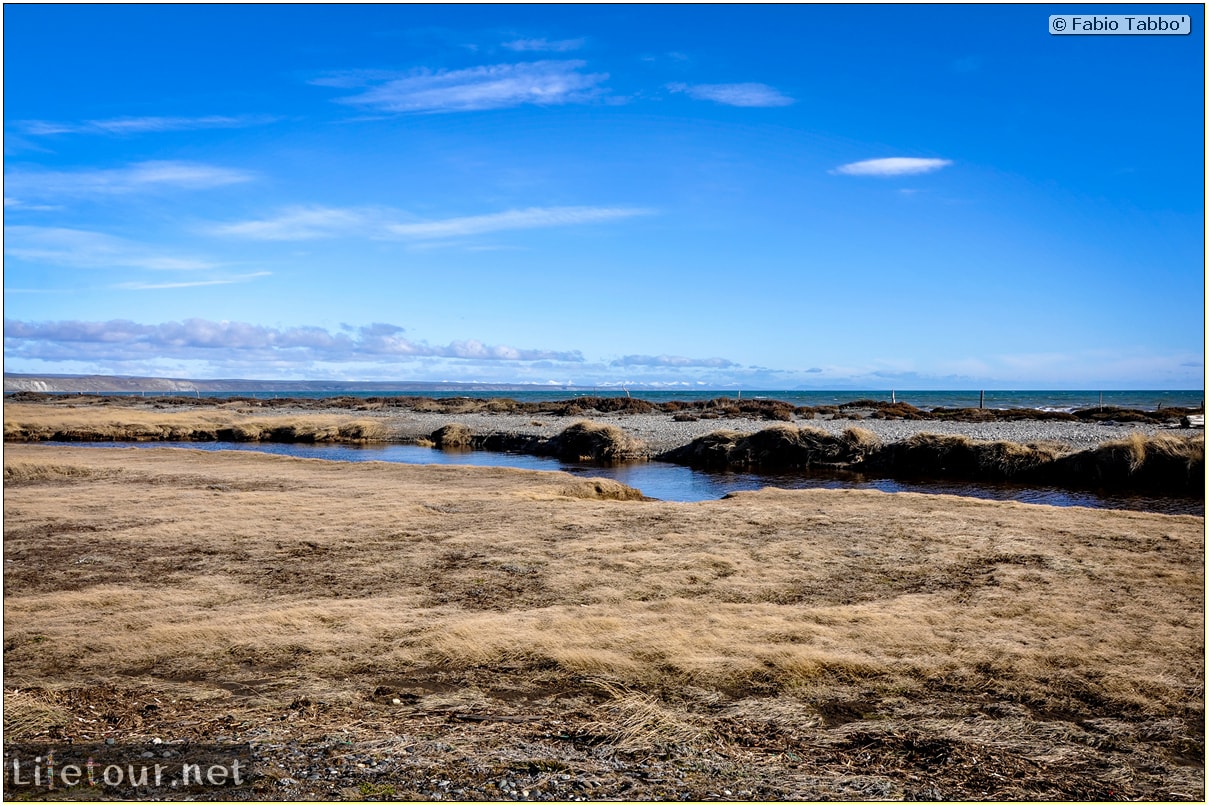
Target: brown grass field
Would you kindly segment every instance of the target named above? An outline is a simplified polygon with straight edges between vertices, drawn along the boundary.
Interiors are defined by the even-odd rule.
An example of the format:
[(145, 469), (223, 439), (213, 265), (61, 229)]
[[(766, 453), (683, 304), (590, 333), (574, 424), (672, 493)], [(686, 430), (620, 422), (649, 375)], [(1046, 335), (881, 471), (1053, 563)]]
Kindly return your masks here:
[(344, 415), (314, 414), (291, 416), (258, 414), (244, 406), (224, 404), (205, 410), (181, 411), (155, 411), (132, 406), (76, 407), (58, 405), (7, 403), (5, 407), (5, 441), (216, 441), (343, 442), (356, 443), (388, 440), (390, 433), (381, 422)]
[(618, 483), (509, 469), (324, 462), (256, 454), (165, 449), (97, 449), (8, 444), (5, 451), (5, 740), (246, 741), (257, 743), (262, 776), (247, 796), (265, 799), (739, 799), (1204, 800), (1204, 518), (851, 490), (759, 491), (691, 505), (637, 499)]

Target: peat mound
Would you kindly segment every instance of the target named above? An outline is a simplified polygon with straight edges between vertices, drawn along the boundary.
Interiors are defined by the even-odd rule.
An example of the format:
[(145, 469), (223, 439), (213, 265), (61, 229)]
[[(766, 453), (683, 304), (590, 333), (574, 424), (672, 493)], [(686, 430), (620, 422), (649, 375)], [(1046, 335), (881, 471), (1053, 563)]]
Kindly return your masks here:
[(1204, 491), (1204, 436), (1146, 435), (1137, 432), (1124, 439), (1074, 453), (1060, 443), (1040, 441), (1023, 444), (1007, 441), (979, 441), (964, 436), (921, 433), (885, 445), (867, 429), (849, 428), (839, 437), (816, 428), (779, 425), (751, 434), (719, 429), (654, 458), (695, 468), (770, 471), (818, 468), (841, 469), (902, 478), (1037, 483), (1062, 487), (1144, 491), (1165, 495), (1195, 495)]
[(511, 432), (494, 432), (486, 434), (474, 434), (468, 426), (456, 423), (448, 424), (430, 434), (429, 440), (440, 449), (473, 449), (557, 457), (565, 461), (587, 461), (605, 463), (614, 463), (648, 459), (649, 451), (645, 443), (628, 435), (617, 426), (584, 420), (574, 423), (553, 437)]
[(858, 464), (880, 446), (879, 438), (867, 429), (849, 428), (839, 437), (817, 428), (777, 425), (752, 434), (726, 430), (715, 431), (698, 438), (688, 444), (659, 455), (659, 460), (708, 469), (759, 469), (776, 470)]

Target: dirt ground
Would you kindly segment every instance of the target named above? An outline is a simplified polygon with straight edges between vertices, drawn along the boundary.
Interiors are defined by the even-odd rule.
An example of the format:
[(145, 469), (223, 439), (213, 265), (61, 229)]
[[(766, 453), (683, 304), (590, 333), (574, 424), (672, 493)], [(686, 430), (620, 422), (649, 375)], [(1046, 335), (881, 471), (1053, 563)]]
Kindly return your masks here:
[(638, 500), (618, 483), (502, 468), (352, 464), (232, 452), (5, 446), (5, 742), (252, 743), (258, 775), (248, 789), (212, 795), (256, 799), (1171, 800), (1204, 800), (1204, 518), (848, 490), (763, 491), (692, 504)]

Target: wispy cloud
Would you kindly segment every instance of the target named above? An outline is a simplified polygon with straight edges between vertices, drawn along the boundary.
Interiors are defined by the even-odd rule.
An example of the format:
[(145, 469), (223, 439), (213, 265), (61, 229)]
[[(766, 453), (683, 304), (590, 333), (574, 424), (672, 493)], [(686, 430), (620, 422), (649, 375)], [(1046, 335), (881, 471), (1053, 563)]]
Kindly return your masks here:
[(373, 235), (375, 221), (380, 232), (385, 225), (381, 220), (383, 214), (367, 209), (346, 209), (311, 206), (289, 208), (275, 217), (220, 225), (214, 228), (213, 233), (221, 235), (231, 235), (262, 240), (301, 240), (362, 234)]
[(95, 231), (61, 228), (26, 226), (10, 226), (5, 228), (5, 241), (4, 250), (6, 258), (84, 269), (131, 268), (172, 271), (213, 269), (221, 264), (190, 256), (168, 254), (147, 245)]
[(535, 39), (518, 39), (502, 43), (502, 47), (519, 52), (537, 51), (542, 52), (566, 52), (581, 49), (585, 43), (585, 38), (580, 38), (551, 41), (543, 38)]
[(447, 358), (484, 362), (528, 362), (545, 361), (583, 363), (580, 351), (525, 349), (502, 345), (490, 345), (477, 340), (458, 340), (445, 345), (432, 345), (403, 336), (405, 328), (380, 322), (337, 334), (316, 326), (277, 328), (241, 322), (217, 322), (196, 318), (178, 322), (145, 325), (125, 320), (101, 322), (73, 321), (32, 322), (5, 320), (5, 352), (7, 356), (48, 361), (118, 361), (154, 359), (212, 359), (271, 362), (276, 366), (294, 363), (363, 361), (388, 362), (426, 358)]
[(310, 82), (332, 86), (350, 86), (349, 82), (356, 81), (371, 87), (363, 93), (338, 99), (342, 103), (367, 107), (383, 112), (400, 113), (433, 113), (498, 109), (526, 105), (557, 105), (587, 101), (603, 92), (598, 85), (609, 77), (606, 73), (583, 73), (584, 61), (567, 60), (494, 65), (458, 70), (421, 70), (406, 75), (396, 74), (388, 79), (373, 71), (341, 73)]
[(19, 199), (6, 196), (4, 199), (4, 210), (50, 211), (62, 209), (60, 205), (43, 205), (31, 204)]
[(501, 231), (563, 226), (612, 220), (646, 214), (651, 211), (637, 208), (591, 207), (551, 207), (513, 210), (498, 213), (422, 222), (390, 225), (389, 231), (399, 236), (432, 239), (446, 238)]
[(212, 233), (264, 240), (302, 240), (333, 237), (360, 237), (420, 240), (437, 240), (495, 232), (587, 224), (648, 214), (651, 210), (629, 207), (566, 206), (512, 210), (489, 214), (422, 221), (407, 220), (405, 214), (399, 211), (379, 208), (345, 208), (307, 207), (291, 208), (274, 217), (219, 225), (213, 228)]
[(171, 289), (244, 283), (259, 277), (270, 276), (271, 272), (261, 271), (219, 279), (161, 283), (129, 282), (117, 284), (113, 288), (128, 290), (148, 290)]
[(61, 122), (34, 120), (16, 121), (13, 125), (24, 134), (38, 136), (65, 134), (95, 134), (128, 135), (154, 132), (183, 131), (220, 128), (242, 128), (272, 123), (279, 119), (275, 116), (259, 115), (243, 115), (239, 116), (201, 116), (197, 117), (157, 116), (124, 117), (72, 122)]
[(666, 85), (668, 90), (678, 93), (684, 93), (697, 100), (707, 100), (726, 105), (742, 107), (777, 107), (791, 105), (795, 100), (766, 84), (756, 83), (702, 84), (691, 85), (678, 82)]
[(145, 161), (114, 169), (98, 169), (74, 171), (50, 171), (38, 169), (15, 169), (7, 172), (5, 178), (6, 188), (17, 198), (49, 198), (128, 194), (169, 189), (197, 190), (214, 188), (251, 181), (254, 177), (250, 172), (199, 163), (180, 161)]
[(845, 164), (833, 169), (832, 173), (837, 174), (861, 176), (897, 176), (930, 173), (951, 165), (952, 161), (947, 159), (894, 157), (867, 160)]
[(675, 368), (728, 368), (741, 366), (735, 362), (721, 358), (692, 358), (677, 356), (661, 355), (657, 356), (647, 355), (627, 355), (610, 362), (610, 366), (619, 367), (652, 367)]

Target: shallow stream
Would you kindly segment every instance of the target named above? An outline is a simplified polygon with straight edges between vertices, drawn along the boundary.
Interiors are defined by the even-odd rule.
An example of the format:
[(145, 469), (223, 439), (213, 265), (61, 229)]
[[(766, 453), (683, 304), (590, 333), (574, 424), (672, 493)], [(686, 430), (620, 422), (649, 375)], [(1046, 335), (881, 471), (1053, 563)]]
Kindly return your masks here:
[(550, 457), (482, 451), (452, 451), (409, 445), (392, 444), (363, 446), (284, 443), (183, 442), (50, 442), (42, 444), (94, 447), (165, 447), (210, 450), (242, 450), (298, 457), (345, 461), (380, 461), (413, 464), (496, 466), (552, 471), (563, 471), (586, 477), (607, 477), (642, 491), (646, 496), (668, 501), (687, 502), (717, 499), (734, 492), (771, 487), (791, 489), (816, 488), (874, 489), (889, 492), (911, 492), (959, 495), (992, 500), (1007, 500), (1039, 504), (1147, 511), (1160, 513), (1204, 515), (1204, 499), (1181, 497), (1158, 497), (981, 482), (919, 481), (866, 477), (859, 474), (821, 471), (785, 473), (758, 473), (696, 470), (678, 465), (655, 461), (608, 466), (589, 463), (569, 463)]

